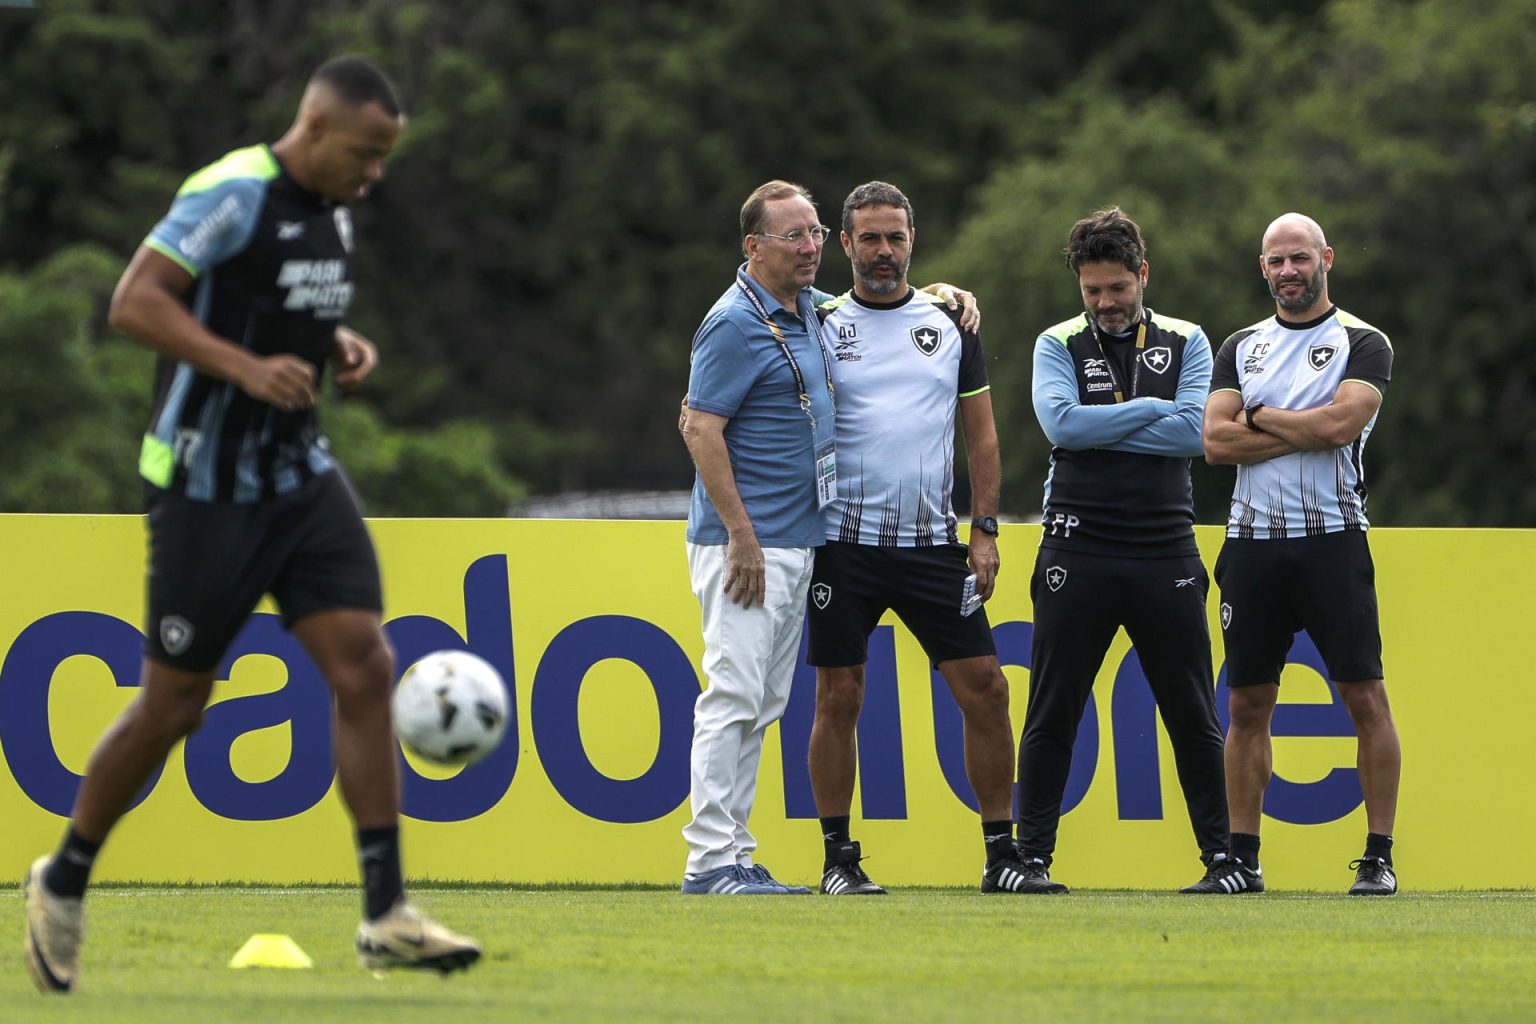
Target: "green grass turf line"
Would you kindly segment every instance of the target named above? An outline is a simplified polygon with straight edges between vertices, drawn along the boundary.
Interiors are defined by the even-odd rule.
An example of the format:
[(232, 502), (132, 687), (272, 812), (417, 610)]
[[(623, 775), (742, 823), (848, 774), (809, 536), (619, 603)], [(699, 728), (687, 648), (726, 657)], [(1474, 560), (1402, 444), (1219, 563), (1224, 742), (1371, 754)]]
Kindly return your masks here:
[[(21, 963), (22, 905), (19, 891), (0, 892), (0, 920), (8, 914), (16, 941), (0, 975), (0, 1021), (83, 1021), (130, 1024), (225, 1021), (239, 1024), (539, 1021), (970, 1021), (984, 1019), (1115, 1022), (1526, 1021), (1536, 1018), (1536, 895), (1529, 893), (1406, 894), (1386, 900), (1303, 894), (1192, 898), (1160, 893), (1077, 892), (1067, 897), (984, 896), (969, 890), (902, 890), (883, 898), (684, 897), (674, 892), (483, 887), (422, 890), (419, 902), (442, 921), (483, 941), (488, 957), (466, 975), (372, 977), (355, 966), (350, 945), (360, 906), (351, 887), (97, 889), (88, 899), (88, 938), (79, 993), (47, 998), (35, 993)], [(316, 961), (312, 970), (230, 970), (224, 965), (250, 933), (287, 933)]]
[[(618, 891), (676, 892), (679, 882), (662, 883), (633, 881), (614, 883), (579, 882), (472, 881), (456, 879), (409, 878), (406, 882), (407, 891), (472, 891), (476, 892), (529, 891), (611, 892)], [(124, 880), (92, 882), (91, 891), (131, 890), (136, 891), (202, 890), (219, 891), (242, 890), (272, 890), (357, 891), (359, 882), (303, 881), (285, 883), (251, 880), (228, 880), (216, 882), (180, 882)], [(19, 887), (20, 878), (12, 882)]]
[[(679, 882), (645, 882), (531, 881), (511, 880), (497, 881), (425, 878), (407, 878), (406, 887), (410, 892), (424, 891), (520, 892), (533, 891), (606, 892), (677, 892)], [(238, 890), (280, 890), (353, 891), (359, 888), (358, 882), (306, 881), (275, 883), (271, 881), (230, 879), (216, 882), (185, 881), (181, 882), (130, 880), (110, 880), (90, 883), (92, 890), (120, 890), (147, 891), (184, 889), (221, 891)], [(1508, 888), (1447, 890), (1411, 893), (1423, 897), (1457, 895), (1477, 896), (1494, 895), (1536, 895), (1536, 887), (1512, 887)], [(1160, 890), (1074, 888), (1073, 892), (1082, 895), (1167, 896)], [(902, 893), (971, 893), (977, 890), (970, 886), (918, 886), (900, 886)], [(1297, 897), (1338, 895), (1337, 890), (1271, 890), (1270, 894)], [(14, 878), (0, 884), (20, 886), (21, 878)]]

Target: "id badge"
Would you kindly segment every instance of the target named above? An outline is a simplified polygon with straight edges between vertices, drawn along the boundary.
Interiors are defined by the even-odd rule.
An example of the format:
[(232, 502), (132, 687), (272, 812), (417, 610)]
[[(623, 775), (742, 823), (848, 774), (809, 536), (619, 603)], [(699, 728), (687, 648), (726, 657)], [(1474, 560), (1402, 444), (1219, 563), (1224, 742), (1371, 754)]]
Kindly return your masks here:
[(817, 446), (815, 463), (816, 485), (818, 508), (824, 508), (837, 497), (837, 478), (835, 445), (832, 441)]

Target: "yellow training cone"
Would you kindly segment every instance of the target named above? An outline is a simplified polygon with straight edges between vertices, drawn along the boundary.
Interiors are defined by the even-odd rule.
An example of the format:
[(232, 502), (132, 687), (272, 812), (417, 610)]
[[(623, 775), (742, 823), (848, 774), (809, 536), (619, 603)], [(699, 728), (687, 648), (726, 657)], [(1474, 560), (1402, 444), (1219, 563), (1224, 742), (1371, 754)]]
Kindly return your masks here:
[(231, 968), (263, 967), (276, 968), (312, 968), (313, 961), (290, 936), (278, 934), (253, 934), (241, 947), (227, 965)]

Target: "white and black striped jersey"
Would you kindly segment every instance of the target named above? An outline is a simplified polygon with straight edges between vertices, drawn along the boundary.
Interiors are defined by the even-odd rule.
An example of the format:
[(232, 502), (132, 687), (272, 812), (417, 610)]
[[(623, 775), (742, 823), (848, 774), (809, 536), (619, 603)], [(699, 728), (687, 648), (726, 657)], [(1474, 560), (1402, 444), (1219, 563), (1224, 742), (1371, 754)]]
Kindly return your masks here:
[[(1215, 359), (1210, 392), (1234, 391), (1240, 394), (1245, 408), (1260, 404), (1277, 409), (1304, 410), (1329, 405), (1343, 381), (1359, 381), (1384, 394), (1390, 380), (1393, 352), (1386, 334), (1335, 306), (1314, 321), (1296, 324), (1273, 317), (1233, 334), (1224, 342)], [(1376, 420), (1374, 415), (1356, 439), (1340, 449), (1296, 452), (1258, 463), (1238, 466), (1227, 531), (1229, 538), (1281, 539), (1368, 528), (1363, 449)]]
[(913, 547), (959, 542), (951, 503), (958, 398), (989, 390), (980, 336), (959, 326), (960, 313), (929, 293), (912, 290), (902, 300), (887, 304), (868, 303), (848, 292), (819, 306), (824, 342), (830, 347), (836, 396), (837, 496), (824, 510), (828, 540), (891, 547)]

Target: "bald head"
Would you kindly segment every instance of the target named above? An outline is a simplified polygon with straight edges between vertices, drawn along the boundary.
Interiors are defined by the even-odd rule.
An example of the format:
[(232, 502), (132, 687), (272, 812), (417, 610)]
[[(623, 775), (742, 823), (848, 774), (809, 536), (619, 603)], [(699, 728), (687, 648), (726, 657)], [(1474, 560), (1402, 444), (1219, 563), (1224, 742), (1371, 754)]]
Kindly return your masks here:
[(1277, 314), (1283, 321), (1304, 322), (1326, 313), (1331, 306), (1326, 279), (1335, 256), (1318, 222), (1305, 215), (1292, 212), (1276, 218), (1265, 231), (1260, 252), (1260, 268), (1277, 306)]
[(1328, 246), (1321, 225), (1307, 215), (1295, 212), (1288, 212), (1275, 219), (1265, 231), (1262, 247), (1267, 249), (1272, 235), (1278, 232), (1293, 236), (1297, 233), (1304, 235), (1309, 239), (1313, 247), (1320, 251)]

